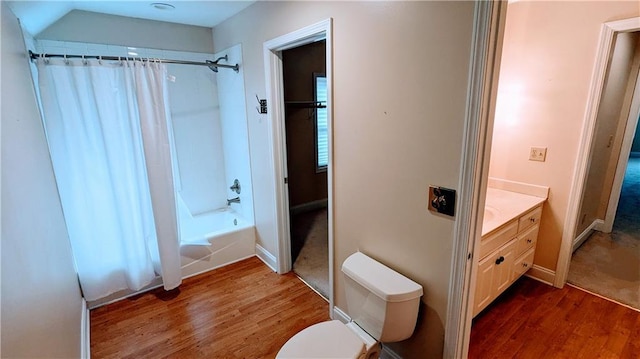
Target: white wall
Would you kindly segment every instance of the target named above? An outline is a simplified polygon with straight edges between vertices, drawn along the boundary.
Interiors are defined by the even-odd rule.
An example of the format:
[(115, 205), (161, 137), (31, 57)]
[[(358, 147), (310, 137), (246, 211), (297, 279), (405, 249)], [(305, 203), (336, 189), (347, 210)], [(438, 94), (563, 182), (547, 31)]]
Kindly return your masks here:
[(129, 46), (152, 48), (171, 50), (209, 53), (213, 52), (212, 43), (212, 36), (210, 28), (119, 16), (77, 10), (73, 10), (34, 37), (38, 40), (42, 39)]
[(347, 256), (359, 249), (420, 283), (425, 289), (419, 322), (413, 339), (393, 345), (393, 350), (404, 357), (434, 358), (442, 356), (442, 350), (450, 273), (454, 221), (432, 215), (427, 210), (427, 187), (432, 184), (455, 188), (460, 178), (461, 148), (474, 7), (471, 2), (259, 2), (214, 28), (215, 51), (240, 43), (243, 51), (256, 226), (259, 244), (273, 254), (276, 247), (272, 156), (268, 133), (270, 122), (255, 111), (255, 96), (265, 97), (263, 42), (328, 18), (333, 17), (334, 195), (336, 305), (346, 310), (340, 266)]
[[(196, 66), (174, 65), (169, 64), (167, 68), (170, 75), (175, 77), (168, 82), (170, 108), (179, 169), (180, 187), (178, 191), (191, 213), (195, 215), (226, 207), (227, 192), (226, 187), (225, 165), (223, 153), (223, 137), (220, 114), (220, 106), (218, 96), (217, 74), (206, 67)], [(214, 56), (208, 55), (196, 61), (211, 60)]]
[[(225, 164), (227, 194), (228, 198), (240, 197), (242, 203), (230, 205), (250, 222), (254, 222), (253, 203), (253, 197), (250, 160), (247, 118), (244, 81), (244, 65), (242, 57), (242, 48), (239, 44), (230, 48), (222, 50), (215, 54), (215, 58), (227, 55), (229, 60), (219, 63), (232, 64), (241, 64), (238, 73), (230, 69), (220, 69), (216, 76), (218, 85), (218, 97), (220, 105), (220, 112)], [(233, 183), (234, 179), (238, 179), (241, 186), (241, 191), (240, 195), (228, 189)]]
[(82, 300), (74, 267), (72, 256), (44, 133), (33, 89), (29, 67), (18, 22), (6, 4), (2, 2), (1, 41), (1, 70), (2, 74), (1, 93), (2, 106), (1, 113), (2, 178), (1, 189), (2, 220), (1, 261), (2, 276), (1, 285), (1, 357), (80, 357)]
[[(489, 176), (551, 187), (549, 199), (544, 208), (535, 260), (535, 264), (555, 271), (567, 210), (581, 132), (585, 119), (585, 111), (600, 33), (601, 25), (605, 22), (623, 19), (640, 15), (640, 8), (636, 1), (596, 1), (592, 2), (548, 1), (520, 1), (509, 3), (500, 75)], [(546, 162), (534, 162), (528, 160), (530, 146), (548, 147)]]

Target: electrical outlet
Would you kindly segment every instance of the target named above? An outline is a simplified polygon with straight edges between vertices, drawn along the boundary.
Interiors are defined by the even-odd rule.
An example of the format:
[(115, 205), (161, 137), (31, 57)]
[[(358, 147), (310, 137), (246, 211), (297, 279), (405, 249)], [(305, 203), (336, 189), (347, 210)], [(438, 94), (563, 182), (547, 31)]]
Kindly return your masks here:
[(533, 161), (537, 161), (544, 162), (546, 158), (547, 147), (531, 147), (530, 152), (529, 160)]

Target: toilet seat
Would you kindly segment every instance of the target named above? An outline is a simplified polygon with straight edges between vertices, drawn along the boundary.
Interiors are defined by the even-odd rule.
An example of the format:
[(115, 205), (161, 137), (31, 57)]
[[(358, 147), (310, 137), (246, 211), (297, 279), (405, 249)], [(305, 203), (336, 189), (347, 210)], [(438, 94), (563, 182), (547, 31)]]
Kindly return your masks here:
[(357, 359), (366, 354), (367, 349), (362, 339), (344, 324), (337, 320), (331, 320), (313, 325), (301, 331), (288, 340), (280, 350), (275, 358), (279, 359), (324, 358)]

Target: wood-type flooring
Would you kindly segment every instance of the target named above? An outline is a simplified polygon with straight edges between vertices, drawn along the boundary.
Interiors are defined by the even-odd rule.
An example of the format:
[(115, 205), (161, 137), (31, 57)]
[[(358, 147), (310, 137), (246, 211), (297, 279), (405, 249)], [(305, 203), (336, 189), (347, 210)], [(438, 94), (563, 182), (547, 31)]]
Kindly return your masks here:
[(640, 313), (628, 308), (568, 285), (561, 290), (526, 277), (522, 277), (474, 319), (468, 358), (516, 358), (520, 359), (533, 358), (640, 358)]
[(303, 283), (292, 273), (281, 275), (274, 273), (255, 256), (242, 261), (184, 280), (179, 289), (167, 293), (161, 288), (92, 310), (90, 315), (91, 335), (91, 358), (273, 358), (279, 349), (291, 336), (310, 325), (329, 319), (328, 303)]
[[(179, 291), (166, 292), (161, 288), (96, 309), (91, 311), (91, 357), (96, 358), (273, 358), (286, 340), (307, 326), (329, 319), (327, 302), (305, 285), (292, 273), (281, 275), (274, 273), (257, 258), (253, 257), (183, 281)], [(468, 358), (640, 358), (640, 313), (570, 286), (559, 289), (523, 277), (474, 319)]]

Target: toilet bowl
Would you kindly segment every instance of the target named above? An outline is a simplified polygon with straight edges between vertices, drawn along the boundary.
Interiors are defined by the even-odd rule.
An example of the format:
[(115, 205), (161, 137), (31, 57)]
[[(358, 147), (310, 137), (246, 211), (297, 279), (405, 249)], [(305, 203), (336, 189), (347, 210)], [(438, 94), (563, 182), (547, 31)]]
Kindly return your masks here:
[(367, 256), (359, 252), (348, 257), (343, 264), (342, 271), (345, 276), (345, 289), (347, 300), (347, 310), (352, 319), (347, 325), (337, 320), (327, 321), (313, 325), (301, 331), (288, 340), (277, 354), (276, 359), (327, 358), (377, 359), (380, 354), (380, 342), (394, 342), (409, 338), (414, 330), (423, 289), (420, 285)]

